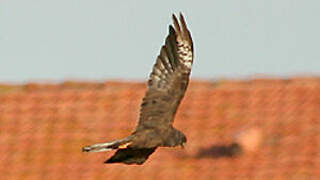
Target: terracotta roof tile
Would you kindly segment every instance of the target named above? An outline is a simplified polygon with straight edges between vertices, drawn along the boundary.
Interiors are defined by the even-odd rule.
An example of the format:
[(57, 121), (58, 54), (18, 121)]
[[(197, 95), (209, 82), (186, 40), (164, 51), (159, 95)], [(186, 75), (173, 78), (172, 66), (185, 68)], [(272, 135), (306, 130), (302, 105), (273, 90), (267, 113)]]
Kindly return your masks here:
[[(97, 83), (69, 81), (61, 84), (45, 84), (29, 83), (25, 85), (0, 85), (0, 165), (1, 179), (162, 179), (287, 179), (317, 179), (320, 175), (319, 141), (320, 135), (320, 78), (296, 77), (288, 79), (218, 80), (212, 81), (192, 81), (176, 117), (175, 126), (182, 130), (188, 137), (186, 149), (159, 148), (143, 166), (107, 165), (102, 163), (111, 153), (86, 154), (81, 152), (81, 147), (89, 144), (111, 140), (129, 135), (135, 126), (139, 113), (139, 107), (146, 88), (145, 83), (132, 83), (116, 81), (110, 81)], [(236, 149), (234, 143), (240, 144), (240, 149)]]

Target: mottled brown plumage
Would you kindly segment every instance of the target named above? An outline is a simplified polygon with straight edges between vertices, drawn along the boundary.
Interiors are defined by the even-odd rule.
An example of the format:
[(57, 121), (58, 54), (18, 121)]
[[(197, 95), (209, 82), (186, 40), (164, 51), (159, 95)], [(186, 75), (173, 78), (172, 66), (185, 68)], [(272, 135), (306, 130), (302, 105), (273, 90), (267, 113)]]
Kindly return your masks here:
[(126, 138), (106, 143), (96, 144), (82, 148), (86, 152), (96, 152), (114, 150), (118, 151), (108, 160), (104, 163), (142, 164), (155, 151), (157, 147), (168, 147), (183, 146), (186, 142), (186, 136), (181, 132), (175, 129), (172, 125), (177, 109), (184, 95), (188, 85), (193, 59), (193, 44), (191, 36), (181, 13), (180, 15), (180, 24), (174, 14), (173, 19), (174, 27), (169, 26), (169, 34), (166, 39), (165, 44), (161, 49), (148, 81), (148, 89), (141, 105), (140, 116), (139, 121), (134, 132)]

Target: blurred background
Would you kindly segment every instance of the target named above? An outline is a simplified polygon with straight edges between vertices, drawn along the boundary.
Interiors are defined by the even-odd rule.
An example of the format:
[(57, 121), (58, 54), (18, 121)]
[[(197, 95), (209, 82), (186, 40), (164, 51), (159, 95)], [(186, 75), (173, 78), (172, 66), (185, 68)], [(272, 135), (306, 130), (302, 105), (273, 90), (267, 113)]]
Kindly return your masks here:
[[(188, 179), (317, 179), (320, 175), (319, 141), (320, 135), (320, 80), (319, 76), (320, 54), (318, 49), (320, 40), (319, 1), (277, 0), (263, 1), (244, 0), (216, 1), (173, 1), (165, 0), (157, 2), (147, 1), (80, 1), (70, 0), (42, 1), (2, 0), (0, 6), (0, 179)], [(168, 31), (168, 25), (172, 23), (171, 14), (183, 12), (195, 44), (195, 58), (190, 85), (176, 117), (175, 126), (187, 134), (188, 142), (185, 149), (159, 148), (143, 166), (109, 165), (102, 164), (112, 153), (85, 154), (80, 151), (82, 146), (127, 136), (134, 129), (139, 113), (139, 107), (146, 88), (146, 81)]]

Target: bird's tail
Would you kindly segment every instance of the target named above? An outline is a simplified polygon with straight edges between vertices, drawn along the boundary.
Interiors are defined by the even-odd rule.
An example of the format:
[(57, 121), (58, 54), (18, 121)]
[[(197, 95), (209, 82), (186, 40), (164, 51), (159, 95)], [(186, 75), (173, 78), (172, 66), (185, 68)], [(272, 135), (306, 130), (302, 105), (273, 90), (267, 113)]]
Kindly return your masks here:
[(133, 136), (129, 136), (127, 137), (122, 139), (109, 142), (103, 143), (95, 144), (88, 146), (82, 148), (82, 151), (85, 152), (99, 152), (110, 151), (118, 149), (124, 149), (131, 144), (131, 140), (133, 139)]

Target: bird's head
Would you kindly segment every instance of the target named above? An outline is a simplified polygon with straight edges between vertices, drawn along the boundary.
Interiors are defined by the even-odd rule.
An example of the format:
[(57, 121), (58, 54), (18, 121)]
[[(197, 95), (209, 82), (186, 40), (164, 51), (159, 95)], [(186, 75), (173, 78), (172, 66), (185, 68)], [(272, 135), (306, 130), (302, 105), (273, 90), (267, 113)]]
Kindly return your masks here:
[(169, 132), (166, 133), (167, 136), (165, 140), (164, 141), (164, 146), (172, 147), (176, 147), (178, 146), (182, 148), (184, 147), (187, 141), (187, 139), (185, 135), (180, 131), (175, 129), (176, 128), (171, 128), (170, 127)]
[(179, 139), (180, 140), (179, 145), (181, 148), (184, 148), (185, 144), (186, 146), (187, 139), (185, 135), (181, 132), (179, 131), (180, 132)]
[(181, 146), (179, 147), (184, 148), (185, 144), (186, 146), (187, 139), (186, 137), (182, 132), (175, 129), (174, 130), (173, 132), (169, 138), (170, 140), (169, 139), (170, 146), (176, 147), (174, 146)]

